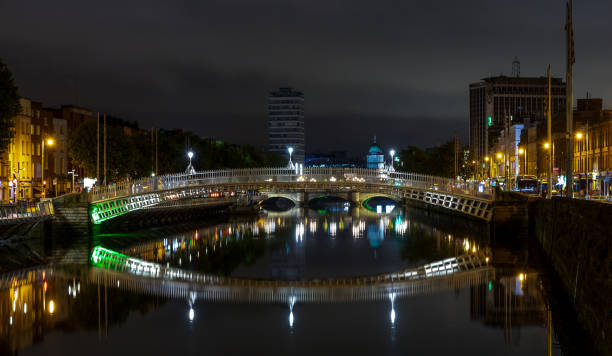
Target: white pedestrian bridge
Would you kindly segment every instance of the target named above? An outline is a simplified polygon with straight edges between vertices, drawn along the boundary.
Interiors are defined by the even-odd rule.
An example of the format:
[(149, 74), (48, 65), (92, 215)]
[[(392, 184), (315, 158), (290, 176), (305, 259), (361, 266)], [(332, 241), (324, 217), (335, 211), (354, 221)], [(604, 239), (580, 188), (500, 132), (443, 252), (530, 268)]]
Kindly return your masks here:
[(96, 224), (136, 210), (167, 206), (193, 205), (194, 201), (204, 203), (221, 198), (248, 201), (253, 195), (268, 197), (282, 196), (300, 203), (306, 202), (311, 198), (322, 194), (342, 197), (349, 200), (360, 203), (374, 196), (383, 196), (399, 201), (410, 200), (447, 209), (482, 220), (490, 221), (492, 216), (492, 205), (489, 194), (480, 192), (472, 185), (455, 181), (451, 179), (420, 174), (357, 168), (306, 168), (299, 172), (289, 168), (255, 168), (251, 169), (233, 169), (164, 175), (93, 188), (88, 194), (92, 222)]

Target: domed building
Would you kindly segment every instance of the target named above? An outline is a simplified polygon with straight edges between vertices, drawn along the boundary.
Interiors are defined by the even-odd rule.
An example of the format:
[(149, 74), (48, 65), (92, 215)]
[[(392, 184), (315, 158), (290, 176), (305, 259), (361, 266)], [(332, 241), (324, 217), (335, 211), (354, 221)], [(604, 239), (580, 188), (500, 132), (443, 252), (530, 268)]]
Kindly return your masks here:
[(371, 169), (384, 169), (384, 154), (381, 148), (376, 142), (376, 136), (374, 136), (374, 140), (368, 151), (366, 158), (366, 168)]

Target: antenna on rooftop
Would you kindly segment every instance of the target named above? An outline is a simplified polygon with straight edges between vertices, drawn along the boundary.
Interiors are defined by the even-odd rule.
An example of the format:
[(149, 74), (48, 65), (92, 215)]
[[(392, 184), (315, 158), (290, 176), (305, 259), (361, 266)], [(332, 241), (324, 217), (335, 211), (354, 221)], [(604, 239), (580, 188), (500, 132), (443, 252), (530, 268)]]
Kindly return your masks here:
[(518, 57), (515, 56), (512, 63), (512, 77), (520, 77), (520, 62), (518, 58)]

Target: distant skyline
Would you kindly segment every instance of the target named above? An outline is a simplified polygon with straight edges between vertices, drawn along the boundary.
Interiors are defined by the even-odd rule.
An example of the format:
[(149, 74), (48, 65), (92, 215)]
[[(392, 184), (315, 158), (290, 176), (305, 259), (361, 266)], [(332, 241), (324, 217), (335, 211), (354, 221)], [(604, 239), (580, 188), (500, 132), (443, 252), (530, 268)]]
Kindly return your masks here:
[[(56, 2), (36, 1), (5, 1), (0, 4), (0, 56), (13, 72), (21, 95), (49, 106), (74, 104), (139, 122), (141, 127), (181, 128), (205, 136), (266, 147), (267, 94), (279, 87), (290, 86), (304, 92), (307, 151), (347, 150), (353, 155), (364, 155), (375, 134), (383, 148), (412, 146), (429, 147), (443, 142), (457, 133), (466, 145), (468, 129), (468, 84), (488, 76), (510, 75), (513, 56), (520, 58), (522, 76), (542, 76), (550, 62), (554, 76), (565, 78), (564, 0), (471, 1), (403, 2), (390, 1), (322, 1), (233, 0), (211, 3), (198, 1), (164, 2), (160, 0), (92, 3), (68, 0)], [(612, 30), (609, 20), (612, 4), (609, 0), (574, 2), (574, 25), (576, 48), (574, 98), (585, 97), (587, 91), (604, 100), (604, 106), (612, 109), (612, 47), (608, 45)]]

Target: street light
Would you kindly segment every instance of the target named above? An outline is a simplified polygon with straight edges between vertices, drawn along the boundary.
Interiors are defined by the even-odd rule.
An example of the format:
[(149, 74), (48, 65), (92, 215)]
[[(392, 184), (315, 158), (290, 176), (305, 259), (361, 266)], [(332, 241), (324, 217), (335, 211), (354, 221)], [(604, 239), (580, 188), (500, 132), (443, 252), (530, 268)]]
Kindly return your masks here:
[(45, 164), (44, 156), (45, 146), (46, 143), (49, 146), (53, 146), (55, 141), (51, 138), (47, 138), (46, 140), (42, 138), (42, 142), (41, 161), (42, 161), (41, 166), (41, 182), (43, 183), (42, 188), (42, 194), (44, 198), (46, 195), (46, 191), (44, 182), (45, 182), (44, 178)]
[(289, 155), (289, 168), (293, 169), (292, 156), (292, 154), (294, 150), (294, 148), (290, 146), (287, 147), (287, 148)]
[(519, 154), (522, 155), (524, 154), (524, 174), (526, 177), (528, 173), (527, 168), (527, 153), (526, 149), (520, 148), (519, 149)]
[(191, 174), (195, 174), (195, 170), (193, 166), (192, 165), (192, 159), (194, 155), (195, 154), (191, 151), (190, 150), (187, 154), (187, 155), (189, 159), (189, 164), (186, 170), (186, 173)]
[(396, 153), (394, 149), (392, 149), (390, 150), (391, 162), (390, 167), (390, 171), (394, 171), (394, 157), (395, 153)]
[[(586, 149), (586, 155), (584, 164), (582, 164), (582, 156), (583, 148), (582, 150), (583, 145), (581, 143), (580, 148), (580, 158), (579, 162), (584, 166), (584, 169), (586, 180), (585, 199), (588, 199), (588, 192), (589, 188), (588, 177), (587, 167), (588, 163), (588, 149)], [(576, 139), (580, 140), (583, 138), (583, 134), (581, 132), (577, 132), (579, 133), (576, 133)], [(587, 136), (587, 140), (586, 144), (588, 144), (588, 138)], [(588, 135), (588, 130), (587, 133)], [(579, 179), (580, 181), (580, 176)]]

